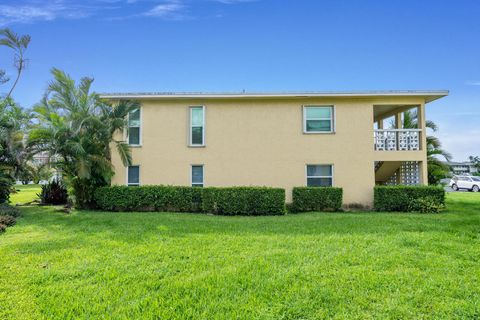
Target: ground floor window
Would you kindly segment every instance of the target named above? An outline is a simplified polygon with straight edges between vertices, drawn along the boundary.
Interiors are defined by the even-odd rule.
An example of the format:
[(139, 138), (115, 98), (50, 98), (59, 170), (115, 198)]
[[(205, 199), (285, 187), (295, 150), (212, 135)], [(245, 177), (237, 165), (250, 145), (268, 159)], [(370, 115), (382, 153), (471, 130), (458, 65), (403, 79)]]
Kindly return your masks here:
[(128, 168), (127, 179), (127, 185), (130, 186), (139, 186), (140, 184), (139, 173), (140, 167), (137, 165), (133, 166), (129, 166)]
[(204, 185), (204, 178), (203, 165), (192, 165), (191, 168), (191, 185), (194, 187), (203, 187)]
[(307, 187), (325, 187), (333, 185), (333, 165), (307, 165), (306, 171), (307, 179)]

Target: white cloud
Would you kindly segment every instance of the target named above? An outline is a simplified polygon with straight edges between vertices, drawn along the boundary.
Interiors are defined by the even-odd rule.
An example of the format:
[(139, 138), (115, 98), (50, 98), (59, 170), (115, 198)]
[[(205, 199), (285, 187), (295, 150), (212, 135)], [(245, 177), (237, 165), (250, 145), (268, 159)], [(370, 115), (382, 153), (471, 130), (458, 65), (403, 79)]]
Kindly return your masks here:
[(83, 18), (89, 16), (89, 11), (87, 7), (83, 7), (76, 5), (65, 5), (63, 1), (59, 0), (55, 1), (46, 1), (41, 4), (28, 4), (16, 6), (12, 5), (0, 5), (0, 25), (3, 25), (15, 23), (30, 23), (38, 21), (51, 21), (60, 18), (66, 18), (70, 19)]
[[(84, 0), (15, 0), (17, 1), (9, 4), (0, 4), (0, 26), (16, 23), (31, 23), (41, 21), (52, 21), (58, 19), (76, 19), (89, 17), (97, 13), (102, 12), (102, 17), (107, 20), (120, 20), (128, 18), (151, 17), (169, 20), (184, 20), (192, 18), (189, 14), (195, 7), (200, 5), (199, 2), (215, 2), (224, 5), (228, 5), (259, 1), (260, 0), (200, 0), (198, 1), (190, 0)], [(116, 11), (110, 15), (101, 11), (120, 9), (127, 8), (131, 11), (138, 10), (136, 12), (119, 15), (120, 11)], [(146, 11), (141, 3), (146, 4), (153, 3), (153, 7)], [(138, 12), (139, 8), (143, 9)]]
[(224, 4), (235, 4), (239, 3), (254, 2), (259, 1), (257, 0), (214, 0), (212, 1)]
[(470, 81), (466, 82), (467, 85), (476, 86), (480, 86), (480, 81)]
[(151, 9), (142, 15), (167, 19), (173, 19), (177, 20), (186, 18), (184, 11), (187, 7), (181, 1), (175, 0), (171, 0), (155, 6)]

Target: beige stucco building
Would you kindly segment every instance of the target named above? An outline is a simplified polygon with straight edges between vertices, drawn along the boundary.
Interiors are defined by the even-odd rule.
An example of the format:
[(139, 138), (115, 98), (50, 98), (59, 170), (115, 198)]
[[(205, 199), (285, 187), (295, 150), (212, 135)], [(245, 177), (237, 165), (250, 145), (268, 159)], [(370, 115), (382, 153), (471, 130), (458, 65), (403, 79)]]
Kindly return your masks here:
[[(372, 205), (374, 184), (427, 184), (426, 157), (425, 104), (447, 95), (448, 91), (384, 91), (380, 92), (362, 92), (223, 94), (187, 93), (111, 94), (103, 94), (103, 98), (115, 101), (122, 99), (139, 100), (142, 109), (130, 115), (127, 139), (132, 146), (133, 166), (125, 169), (115, 151), (113, 159), (116, 173), (113, 179), (115, 185), (144, 185), (247, 186), (251, 185), (282, 187), (287, 190), (287, 201), (291, 201), (291, 189), (295, 186), (307, 186), (330, 185), (342, 187), (344, 191), (344, 204)], [(418, 128), (402, 128), (402, 113), (412, 109), (418, 114)]]

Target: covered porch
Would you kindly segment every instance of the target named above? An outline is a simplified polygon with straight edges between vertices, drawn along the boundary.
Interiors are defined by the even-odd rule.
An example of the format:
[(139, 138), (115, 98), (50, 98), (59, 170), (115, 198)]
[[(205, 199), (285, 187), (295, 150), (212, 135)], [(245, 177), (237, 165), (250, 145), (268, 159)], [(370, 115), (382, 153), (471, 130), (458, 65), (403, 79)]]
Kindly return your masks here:
[(425, 122), (424, 105), (374, 105), (374, 149), (377, 151), (422, 151), (425, 144), (424, 137)]

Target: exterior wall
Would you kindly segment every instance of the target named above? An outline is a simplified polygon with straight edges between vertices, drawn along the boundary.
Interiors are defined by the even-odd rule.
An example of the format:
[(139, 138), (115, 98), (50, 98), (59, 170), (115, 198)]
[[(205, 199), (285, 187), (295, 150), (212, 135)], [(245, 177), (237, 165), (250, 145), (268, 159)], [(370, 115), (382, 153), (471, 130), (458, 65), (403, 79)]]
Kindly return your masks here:
[[(295, 186), (306, 186), (306, 164), (334, 164), (334, 185), (344, 188), (344, 203), (372, 204), (375, 181), (374, 161), (385, 160), (414, 161), (426, 161), (426, 153), (422, 151), (384, 152), (374, 151), (373, 138), (373, 104), (403, 103), (421, 104), (423, 109), (423, 99), (410, 97), (396, 98), (385, 97), (380, 99), (327, 98), (227, 99), (199, 99), (143, 100), (141, 115), (142, 147), (132, 148), (133, 164), (140, 165), (140, 181), (142, 185), (157, 184), (190, 185), (191, 164), (204, 164), (204, 186), (239, 186), (252, 185), (282, 187), (287, 190), (287, 201), (291, 201), (291, 189)], [(335, 105), (335, 134), (304, 134), (302, 105)], [(189, 106), (205, 105), (205, 147), (188, 147), (189, 125)], [(116, 171), (112, 183), (126, 185), (126, 170), (114, 150), (113, 161)]]

